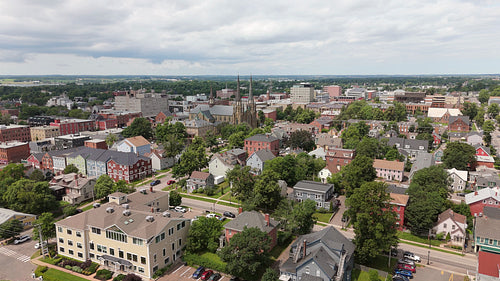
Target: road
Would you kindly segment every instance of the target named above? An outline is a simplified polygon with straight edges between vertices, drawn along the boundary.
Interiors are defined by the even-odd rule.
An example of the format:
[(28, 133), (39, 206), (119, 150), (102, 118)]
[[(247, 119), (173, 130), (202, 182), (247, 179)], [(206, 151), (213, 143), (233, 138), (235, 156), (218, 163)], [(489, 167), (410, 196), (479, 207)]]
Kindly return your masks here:
[[(31, 279), (31, 274), (36, 268), (35, 264), (30, 263), (30, 258), (32, 254), (36, 251), (34, 248), (36, 241), (30, 240), (29, 241), (16, 245), (13, 244), (4, 246), (0, 246), (0, 263), (1, 267), (0, 272), (0, 280), (27, 280)], [(22, 233), (22, 235), (26, 234), (31, 235), (32, 230)]]

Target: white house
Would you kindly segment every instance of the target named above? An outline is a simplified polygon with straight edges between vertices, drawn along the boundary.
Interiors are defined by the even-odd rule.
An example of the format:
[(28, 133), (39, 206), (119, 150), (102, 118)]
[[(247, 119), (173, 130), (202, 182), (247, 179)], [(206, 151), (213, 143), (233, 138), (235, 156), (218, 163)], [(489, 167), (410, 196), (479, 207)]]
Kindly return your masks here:
[(466, 233), (467, 225), (466, 216), (453, 212), (450, 208), (442, 213), (438, 216), (438, 220), (436, 224), (433, 228), (433, 233), (436, 234), (442, 233), (446, 236), (449, 232), (451, 238), (450, 242), (451, 244), (463, 247), (465, 242)]
[(155, 171), (162, 170), (171, 167), (175, 164), (175, 158), (173, 157), (163, 157), (162, 155), (162, 151), (154, 150), (152, 150), (151, 153), (147, 153), (143, 155), (150, 158), (151, 158), (152, 168)]
[(320, 178), (322, 183), (326, 183), (327, 182), (327, 178), (331, 176), (332, 174), (330, 170), (326, 167), (324, 168), (318, 173), (318, 177)]
[(214, 154), (209, 164), (209, 173), (213, 175), (215, 179), (216, 178), (223, 175), (224, 179), (227, 171), (233, 169), (237, 164), (241, 166), (245, 166), (246, 155), (246, 151), (241, 149), (233, 149), (228, 151)]
[(462, 171), (454, 168), (452, 169), (448, 169), (447, 171), (452, 181), (450, 187), (453, 191), (458, 192), (463, 192), (466, 186), (467, 181), (468, 177), (468, 171)]
[(138, 155), (143, 155), (147, 153), (151, 153), (151, 143), (141, 136), (137, 136), (135, 137), (127, 138), (120, 142), (117, 146), (117, 151), (128, 152), (132, 152)]
[(255, 152), (247, 159), (246, 164), (246, 165), (251, 167), (251, 172), (259, 176), (262, 172), (266, 161), (271, 160), (275, 158), (274, 154), (269, 150), (265, 149), (266, 150), (259, 150)]

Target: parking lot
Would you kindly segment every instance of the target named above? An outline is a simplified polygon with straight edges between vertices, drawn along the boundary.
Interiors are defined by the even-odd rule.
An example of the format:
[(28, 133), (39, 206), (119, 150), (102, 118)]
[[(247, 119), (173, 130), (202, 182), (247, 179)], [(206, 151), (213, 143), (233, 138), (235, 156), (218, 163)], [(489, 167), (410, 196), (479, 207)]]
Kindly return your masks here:
[[(195, 271), (197, 269), (189, 266), (185, 266), (184, 264), (180, 264), (170, 270), (169, 273), (157, 280), (160, 281), (165, 281), (172, 280), (179, 281), (198, 280), (196, 281), (202, 280), (199, 278), (194, 280), (191, 276)], [(229, 281), (230, 277), (221, 273), (222, 277), (219, 280)]]
[[(36, 251), (34, 247), (36, 241), (29, 240), (25, 242), (17, 245), (12, 244), (4, 246), (0, 246), (0, 263), (2, 266), (2, 270), (0, 270), (0, 280), (27, 280), (29, 276), (30, 278), (32, 271), (37, 267), (30, 263), (30, 258), (32, 254)], [(22, 234), (25, 234), (31, 235), (31, 230), (29, 231)]]
[(445, 271), (439, 270), (432, 267), (425, 266), (423, 267), (417, 267), (417, 271), (412, 280), (415, 281), (427, 281), (431, 280), (436, 281), (460, 281), (464, 280), (464, 275), (450, 273)]

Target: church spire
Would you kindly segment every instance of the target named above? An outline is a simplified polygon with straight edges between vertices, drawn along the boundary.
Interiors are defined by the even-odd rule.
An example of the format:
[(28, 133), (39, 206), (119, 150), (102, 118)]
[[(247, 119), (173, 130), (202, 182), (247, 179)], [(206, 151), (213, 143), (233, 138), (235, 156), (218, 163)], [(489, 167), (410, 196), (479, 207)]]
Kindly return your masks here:
[(237, 80), (237, 84), (236, 95), (236, 99), (235, 97), (236, 102), (240, 102), (241, 101), (240, 90), (240, 82), (239, 75), (238, 73)]
[(249, 95), (248, 99), (249, 103), (254, 103), (253, 95), (252, 90), (252, 76), (251, 74), (250, 79), (249, 91)]
[(209, 101), (209, 105), (211, 108), (214, 104), (214, 101), (213, 90), (211, 86), (210, 91)]

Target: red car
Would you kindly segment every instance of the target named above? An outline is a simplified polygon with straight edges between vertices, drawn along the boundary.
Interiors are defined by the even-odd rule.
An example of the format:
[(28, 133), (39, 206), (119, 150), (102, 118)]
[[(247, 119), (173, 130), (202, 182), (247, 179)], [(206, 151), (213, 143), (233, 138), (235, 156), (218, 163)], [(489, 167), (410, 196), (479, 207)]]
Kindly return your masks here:
[(201, 280), (208, 280), (209, 278), (213, 273), (213, 271), (212, 270), (208, 270), (204, 272), (201, 277)]
[(171, 184), (175, 183), (175, 180), (169, 180), (168, 182), (167, 180), (167, 185), (171, 185)]
[(416, 270), (415, 266), (414, 266), (407, 264), (403, 264), (400, 263), (397, 265), (397, 269), (401, 269), (410, 271), (415, 274)]

